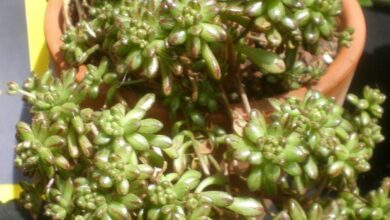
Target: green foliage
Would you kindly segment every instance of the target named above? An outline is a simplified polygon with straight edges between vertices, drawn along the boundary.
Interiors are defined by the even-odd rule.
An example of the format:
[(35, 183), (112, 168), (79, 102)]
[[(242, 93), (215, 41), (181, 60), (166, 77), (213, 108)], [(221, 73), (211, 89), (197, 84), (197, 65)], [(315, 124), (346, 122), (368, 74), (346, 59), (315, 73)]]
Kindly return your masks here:
[[(64, 44), (62, 50), (68, 63), (76, 66), (81, 64), (98, 63), (104, 55), (110, 58), (109, 71), (115, 73), (120, 81), (144, 80), (151, 83), (142, 83), (150, 90), (159, 89), (163, 94), (177, 96), (179, 92), (196, 99), (197, 88), (201, 87), (202, 82), (209, 80), (216, 81), (226, 87), (224, 80), (236, 74), (252, 76), (255, 72), (260, 71), (266, 75), (278, 74), (276, 82), (281, 82), (285, 89), (300, 87), (308, 82), (315, 81), (324, 73), (327, 64), (322, 58), (317, 62), (307, 62), (303, 59), (304, 53), (315, 57), (331, 51), (322, 51), (322, 42), (340, 41), (340, 45), (347, 46), (352, 39), (351, 32), (339, 32), (339, 16), (342, 10), (341, 1), (324, 1), (320, 0), (308, 1), (284, 1), (280, 0), (264, 1), (228, 1), (206, 0), (194, 1), (180, 0), (117, 1), (116, 0), (86, 2), (76, 10), (68, 13), (80, 14), (73, 27), (72, 20), (67, 20), (68, 27), (63, 37)], [(245, 73), (239, 68), (246, 65), (251, 65), (251, 72)]]
[(359, 0), (359, 1), (362, 6), (369, 7), (373, 5), (373, 4), (372, 0)]
[(271, 115), (268, 124), (262, 114), (254, 109), (250, 114), (249, 120), (243, 129), (242, 133), (228, 135), (225, 140), (230, 147), (230, 157), (250, 164), (250, 170), (246, 177), (249, 190), (254, 191), (260, 191), (269, 196), (292, 195), (299, 197), (307, 195), (310, 191), (319, 188), (318, 184), (324, 181), (327, 187), (340, 190), (356, 188), (356, 178), (359, 173), (366, 172), (370, 169), (369, 160), (373, 153), (373, 147), (384, 139), (377, 121), (382, 115), (383, 110), (380, 106), (386, 97), (377, 90), (366, 87), (364, 91), (364, 99), (359, 99), (354, 95), (349, 95), (348, 99), (356, 108), (350, 112), (335, 104), (334, 99), (325, 98), (317, 92), (309, 91), (301, 101), (296, 98), (291, 97), (282, 102), (273, 98), (271, 103), (275, 111)]
[[(73, 219), (78, 215), (88, 213), (92, 216), (97, 215), (94, 211), (108, 212), (108, 216), (129, 215), (122, 206), (121, 201), (127, 201), (130, 192), (137, 196), (141, 196), (147, 180), (151, 178), (155, 169), (164, 163), (164, 157), (158, 153), (162, 151), (168, 151), (171, 146), (171, 138), (156, 133), (162, 129), (162, 123), (155, 119), (143, 118), (155, 101), (155, 96), (151, 94), (146, 95), (138, 101), (132, 109), (120, 103), (105, 110), (99, 111), (80, 107), (79, 103), (94, 86), (101, 86), (91, 84), (91, 77), (87, 77), (80, 83), (76, 83), (74, 74), (70, 72), (64, 72), (63, 77), (59, 79), (53, 78), (50, 73), (45, 74), (42, 78), (30, 77), (27, 82), (34, 81), (34, 87), (25, 86), (24, 90), (12, 82), (10, 88), (10, 93), (21, 92), (32, 105), (32, 109), (35, 113), (31, 126), (23, 122), (17, 123), (17, 134), (19, 142), (16, 151), (15, 163), (24, 173), (32, 178), (32, 183), (22, 185), (25, 191), (22, 197), (26, 208), (33, 212), (33, 216), (38, 216), (44, 202), (39, 202), (44, 194), (49, 193), (46, 199), (45, 214), (55, 219)], [(40, 187), (43, 181), (45, 185), (50, 185), (49, 190), (44, 193)], [(46, 98), (51, 95), (58, 97), (55, 101)], [(64, 110), (64, 105), (73, 107), (71, 111)], [(43, 108), (39, 101), (49, 104)], [(76, 204), (78, 208), (73, 209)], [(33, 198), (37, 199), (36, 203)]]
[[(223, 191), (204, 191), (205, 188), (210, 186), (221, 185), (225, 183), (222, 176), (211, 176), (201, 181), (201, 173), (194, 170), (188, 170), (179, 177), (177, 173), (171, 173), (161, 177), (153, 184), (149, 186), (147, 197), (150, 202), (151, 206), (141, 212), (138, 219), (167, 219), (187, 219), (191, 220), (200, 219), (224, 219), (223, 216), (217, 216), (213, 209), (223, 209), (232, 210), (243, 216), (256, 216), (262, 214), (263, 208), (259, 202), (246, 198), (233, 198), (230, 194)], [(237, 210), (238, 206), (242, 210)]]
[(364, 220), (373, 219), (387, 219), (390, 217), (389, 202), (389, 187), (390, 181), (387, 177), (377, 190), (373, 190), (363, 197), (358, 193), (344, 192), (340, 193), (339, 198), (335, 199), (323, 199), (318, 202), (311, 205), (309, 209), (303, 209), (301, 205), (295, 200), (291, 200), (285, 205), (285, 209), (276, 215), (275, 220), (287, 219), (296, 220), (304, 220), (331, 219), (335, 217), (338, 219), (360, 219)]
[[(206, 128), (204, 119), (195, 117), (176, 123), (173, 129), (173, 139), (159, 133), (164, 125), (159, 120), (144, 117), (155, 101), (155, 94), (146, 94), (131, 108), (121, 102), (96, 110), (80, 107), (81, 102), (87, 98), (99, 96), (101, 85), (110, 74), (105, 72), (107, 64), (103, 61), (99, 67), (89, 66), (90, 75), (78, 83), (72, 71), (63, 73), (62, 78), (56, 78), (47, 73), (41, 77), (30, 77), (22, 90), (16, 83), (9, 83), (10, 93), (21, 93), (32, 106), (33, 118), (31, 125), (20, 121), (17, 125), (18, 146), (17, 144), (15, 163), (32, 181), (22, 182), (23, 192), (20, 199), (35, 219), (43, 211), (45, 215), (53, 219), (128, 219), (134, 217), (140, 219), (232, 219), (239, 217), (250, 218), (265, 215), (263, 204), (253, 198), (244, 196), (243, 192), (261, 192), (264, 197), (270, 199), (282, 197), (290, 199), (288, 203), (273, 201), (280, 213), (272, 215), (276, 219), (316, 219), (334, 215), (344, 216), (348, 219), (385, 219), (388, 215), (388, 179), (381, 188), (368, 194), (367, 200), (360, 199), (356, 183), (357, 174), (370, 170), (369, 162), (376, 144), (384, 140), (378, 122), (383, 113), (382, 105), (386, 97), (377, 90), (368, 87), (364, 88), (362, 100), (354, 95), (348, 95), (348, 100), (354, 108), (349, 111), (337, 105), (333, 98), (326, 98), (314, 91), (309, 91), (302, 100), (291, 97), (283, 101), (274, 99), (270, 100), (274, 110), (268, 119), (255, 109), (250, 113), (248, 121), (241, 119), (241, 123), (246, 124), (241, 132), (229, 134), (217, 127)], [(246, 190), (240, 187), (238, 191), (231, 191), (236, 187), (230, 177), (238, 175), (248, 183)], [(249, 164), (249, 169), (232, 171), (228, 167), (236, 161)], [(226, 143), (228, 147), (222, 158), (215, 154)], [(328, 191), (338, 192), (338, 197), (321, 197)], [(305, 212), (301, 205), (311, 205), (312, 208)], [(98, 88), (97, 95), (93, 95), (94, 87)], [(227, 166), (221, 167), (221, 159)], [(66, 106), (73, 106), (70, 112)]]
[[(31, 106), (33, 117), (31, 124), (20, 122), (16, 125), (18, 142), (16, 148), (15, 164), (29, 179), (21, 183), (23, 190), (20, 200), (35, 220), (42, 214), (54, 220), (119, 220), (136, 219), (140, 220), (257, 219), (267, 218), (300, 220), (335, 219), (386, 219), (390, 218), (389, 179), (385, 179), (381, 187), (371, 192), (364, 199), (360, 194), (355, 180), (359, 174), (369, 171), (371, 158), (376, 145), (384, 139), (378, 122), (383, 114), (382, 106), (386, 97), (379, 90), (365, 87), (362, 99), (354, 95), (346, 96), (351, 108), (344, 108), (336, 104), (335, 100), (310, 89), (303, 98), (269, 99), (274, 111), (267, 115), (246, 105), (248, 116), (229, 106), (228, 94), (246, 100), (245, 87), (240, 80), (254, 84), (253, 75), (263, 77), (269, 82), (280, 81), (285, 88), (296, 88), (319, 78), (327, 67), (323, 61), (307, 62), (301, 54), (320, 55), (323, 41), (347, 46), (352, 39), (353, 29), (339, 30), (338, 21), (341, 10), (341, 0), (271, 0), (267, 1), (165, 0), (117, 0), (97, 1), (82, 0), (68, 5), (76, 8), (72, 18), (78, 17), (75, 27), (70, 20), (65, 21), (67, 30), (63, 38), (62, 51), (68, 64), (76, 66), (86, 64), (87, 72), (81, 80), (71, 68), (57, 77), (48, 72), (41, 76), (31, 75), (22, 88), (14, 82), (9, 83), (9, 94), (20, 93)], [(156, 99), (160, 98), (178, 120), (169, 131), (169, 124), (149, 117)], [(224, 110), (229, 114), (234, 132), (217, 126), (210, 113)], [(144, 94), (130, 107), (121, 93), (125, 86)], [(99, 107), (89, 108), (91, 102)]]

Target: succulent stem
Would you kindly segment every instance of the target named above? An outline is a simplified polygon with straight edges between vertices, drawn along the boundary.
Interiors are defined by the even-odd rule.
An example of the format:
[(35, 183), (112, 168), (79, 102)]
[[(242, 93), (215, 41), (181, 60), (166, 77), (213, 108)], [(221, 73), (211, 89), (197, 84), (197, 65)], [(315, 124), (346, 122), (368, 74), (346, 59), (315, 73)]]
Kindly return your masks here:
[(251, 108), (249, 100), (244, 88), (244, 86), (240, 79), (240, 76), (237, 74), (236, 73), (237, 84), (239, 91), (240, 96), (243, 103), (244, 104), (244, 108), (247, 114), (249, 114), (251, 112)]
[(201, 153), (200, 148), (201, 146), (197, 140), (193, 139), (193, 141), (194, 151), (196, 155), (199, 160), (199, 162), (203, 171), (207, 176), (210, 175), (210, 172), (208, 164), (206, 158), (204, 157), (206, 156)]
[(319, 181), (319, 185), (318, 186), (312, 194), (312, 195), (307, 198), (307, 201), (309, 204), (315, 202), (317, 199), (321, 194), (326, 187), (328, 183), (328, 178), (329, 177), (325, 176)]
[(215, 159), (213, 155), (210, 154), (208, 155), (207, 156), (211, 163), (218, 172), (221, 172), (222, 170), (222, 169), (219, 164), (217, 160)]
[(221, 100), (225, 110), (229, 118), (230, 124), (234, 123), (233, 122), (233, 114), (232, 110), (230, 106), (230, 104), (227, 97), (226, 92), (221, 83), (218, 82), (218, 86), (220, 93)]
[(73, 27), (72, 18), (71, 20), (70, 12), (70, 8), (71, 0), (64, 0), (64, 5), (62, 11), (63, 16), (64, 20), (63, 29), (66, 30), (67, 30)]
[(80, 21), (84, 20), (86, 16), (86, 15), (82, 7), (82, 3), (81, 5), (80, 0), (74, 0), (75, 2), (76, 8), (78, 15)]
[(131, 80), (123, 81), (121, 84), (121, 86), (127, 86), (131, 85), (138, 84), (146, 82), (146, 79), (139, 79), (135, 80)]

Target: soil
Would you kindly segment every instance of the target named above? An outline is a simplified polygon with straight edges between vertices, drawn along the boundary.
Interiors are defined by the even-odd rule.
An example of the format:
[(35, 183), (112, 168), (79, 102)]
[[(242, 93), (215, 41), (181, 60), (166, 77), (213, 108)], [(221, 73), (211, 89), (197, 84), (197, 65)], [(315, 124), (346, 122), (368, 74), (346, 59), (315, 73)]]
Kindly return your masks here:
[[(297, 60), (303, 62), (307, 66), (314, 65), (321, 68), (322, 71), (318, 74), (314, 75), (310, 72), (306, 72), (297, 76), (298, 77), (296, 85), (292, 85), (288, 81), (287, 74), (284, 73), (279, 76), (267, 75), (259, 71), (257, 67), (253, 67), (247, 72), (243, 74), (242, 81), (246, 89), (249, 99), (259, 99), (272, 97), (287, 92), (292, 89), (297, 89), (293, 86), (299, 85), (299, 87), (304, 86), (309, 87), (316, 84), (321, 76), (325, 73), (327, 68), (331, 64), (328, 62), (333, 60), (337, 54), (338, 48), (338, 41), (336, 37), (333, 37), (328, 40), (321, 39), (319, 43), (318, 50), (315, 54), (305, 50), (301, 45), (298, 50)], [(231, 98), (236, 96), (230, 95)]]

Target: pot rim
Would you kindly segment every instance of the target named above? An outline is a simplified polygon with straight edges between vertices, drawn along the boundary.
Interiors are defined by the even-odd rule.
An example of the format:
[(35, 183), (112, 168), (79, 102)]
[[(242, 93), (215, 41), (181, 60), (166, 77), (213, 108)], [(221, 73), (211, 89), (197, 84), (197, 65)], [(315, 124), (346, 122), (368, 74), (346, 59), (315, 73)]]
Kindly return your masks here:
[[(366, 38), (366, 23), (364, 15), (360, 5), (357, 0), (343, 0), (343, 12), (341, 16), (343, 27), (350, 27), (354, 29), (353, 38), (349, 47), (341, 47), (336, 56), (334, 60), (328, 67), (326, 72), (320, 79), (313, 87), (313, 88), (326, 94), (340, 82), (346, 79), (351, 73), (353, 74), (359, 61), (364, 49)], [(280, 96), (293, 96), (299, 94), (305, 93), (308, 89), (306, 87), (302, 87), (288, 92)], [(338, 73), (340, 74), (333, 74)]]

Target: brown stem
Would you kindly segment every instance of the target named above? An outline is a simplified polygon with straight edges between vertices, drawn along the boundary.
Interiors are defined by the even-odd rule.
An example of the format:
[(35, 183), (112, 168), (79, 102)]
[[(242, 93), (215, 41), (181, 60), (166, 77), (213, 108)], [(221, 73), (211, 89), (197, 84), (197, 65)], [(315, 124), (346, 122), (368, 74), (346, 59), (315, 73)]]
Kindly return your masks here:
[(124, 97), (118, 92), (117, 92), (115, 96), (116, 100), (117, 98), (118, 103), (120, 103), (126, 106), (128, 106), (128, 105)]
[(307, 198), (307, 202), (310, 204), (311, 202), (316, 200), (319, 197), (326, 186), (327, 184), (327, 177), (326, 177), (324, 178), (323, 178), (319, 186), (311, 196)]
[(234, 46), (231, 38), (229, 36), (226, 41), (226, 44), (228, 56), (228, 63), (232, 64), (231, 66), (230, 64), (229, 70), (229, 74), (233, 72), (233, 74), (235, 69), (236, 69), (235, 63), (236, 59), (233, 46)]
[(273, 217), (275, 216), (275, 213), (271, 212), (268, 208), (267, 202), (266, 202), (264, 198), (261, 198), (260, 201), (263, 207), (266, 214)]
[(194, 151), (199, 160), (199, 162), (204, 173), (209, 176), (210, 174), (210, 173), (207, 162), (205, 159), (206, 159), (201, 153), (199, 147), (200, 149), (199, 143), (195, 140), (193, 140), (194, 143), (193, 148), (194, 146)]
[(85, 7), (90, 7), (90, 6), (87, 0), (82, 0), (82, 5)]
[(230, 107), (230, 105), (225, 91), (221, 83), (219, 81), (218, 84), (218, 89), (219, 87), (222, 103), (225, 109), (227, 114), (228, 114), (229, 120), (232, 122), (229, 124), (233, 124), (233, 113)]
[(199, 92), (198, 85), (196, 81), (190, 77), (189, 77), (192, 89), (192, 93), (191, 98), (193, 102), (196, 102), (198, 100)]
[(221, 172), (222, 170), (216, 159), (210, 154), (211, 155), (207, 155), (207, 156), (211, 163), (218, 172)]
[(142, 83), (147, 81), (144, 79), (138, 79), (137, 80), (133, 80), (123, 81), (125, 82), (121, 83), (121, 86), (126, 86)]
[[(238, 58), (238, 54), (235, 54), (233, 48), (233, 43), (230, 38), (227, 41), (228, 46), (230, 63), (233, 64), (233, 74), (237, 81), (237, 82), (239, 93), (240, 96), (244, 106), (246, 112), (249, 114), (251, 110), (251, 108), (248, 97), (246, 93), (242, 81), (241, 83), (240, 64)], [(249, 29), (249, 26), (251, 26), (250, 24), (247, 29)]]
[(79, 0), (73, 0), (75, 1), (76, 9), (78, 14), (79, 20), (81, 20), (85, 19), (86, 16), (83, 9), (81, 4)]
[(244, 88), (243, 85), (243, 84), (240, 79), (240, 76), (238, 75), (236, 75), (239, 92), (242, 102), (243, 102), (246, 113), (249, 115), (249, 114), (251, 110), (251, 108), (250, 103)]
[(70, 6), (71, 0), (64, 0), (64, 5), (62, 10), (64, 21), (63, 28), (65, 32), (67, 30), (71, 27), (73, 27), (72, 20), (70, 14)]

